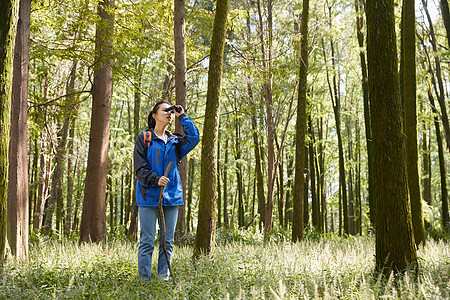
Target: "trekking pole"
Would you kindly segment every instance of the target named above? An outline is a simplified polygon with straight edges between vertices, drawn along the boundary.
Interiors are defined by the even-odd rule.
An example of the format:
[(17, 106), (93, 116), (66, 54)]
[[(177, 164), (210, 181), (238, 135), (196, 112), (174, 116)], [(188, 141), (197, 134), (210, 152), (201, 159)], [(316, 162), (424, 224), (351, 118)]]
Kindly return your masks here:
[[(174, 285), (175, 285), (175, 280), (173, 272), (171, 266), (165, 243), (166, 241), (166, 231), (164, 214), (162, 206), (162, 204), (164, 192), (165, 187), (163, 186), (161, 189), (158, 206), (159, 207), (160, 223), (160, 228), (162, 236), (161, 241), (164, 253), (171, 277), (172, 277)], [(167, 177), (173, 162), (169, 162), (169, 163), (165, 171), (165, 172), (164, 176)]]

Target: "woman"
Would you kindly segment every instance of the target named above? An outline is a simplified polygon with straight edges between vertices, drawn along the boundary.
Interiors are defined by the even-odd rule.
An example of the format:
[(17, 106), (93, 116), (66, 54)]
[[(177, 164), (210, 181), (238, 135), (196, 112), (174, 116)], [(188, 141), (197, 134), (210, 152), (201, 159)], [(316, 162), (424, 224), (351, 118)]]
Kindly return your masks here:
[[(173, 106), (167, 101), (159, 101), (148, 115), (148, 130), (143, 130), (136, 140), (134, 152), (134, 170), (137, 178), (136, 195), (141, 231), (138, 252), (138, 269), (141, 280), (150, 280), (152, 255), (154, 248), (154, 244), (158, 214), (158, 204), (161, 187), (165, 187), (162, 205), (165, 218), (166, 236), (166, 247), (170, 261), (172, 256), (174, 236), (178, 213), (178, 206), (183, 204), (183, 194), (181, 181), (177, 167), (182, 158), (190, 152), (199, 142), (199, 132), (191, 119), (185, 113), (183, 108), (179, 105)], [(160, 241), (158, 263), (158, 274), (165, 279), (169, 279), (169, 272), (162, 245), (160, 233)], [(185, 135), (171, 133), (165, 129), (172, 121), (174, 113), (184, 128)], [(169, 162), (174, 162), (167, 177), (163, 175)]]

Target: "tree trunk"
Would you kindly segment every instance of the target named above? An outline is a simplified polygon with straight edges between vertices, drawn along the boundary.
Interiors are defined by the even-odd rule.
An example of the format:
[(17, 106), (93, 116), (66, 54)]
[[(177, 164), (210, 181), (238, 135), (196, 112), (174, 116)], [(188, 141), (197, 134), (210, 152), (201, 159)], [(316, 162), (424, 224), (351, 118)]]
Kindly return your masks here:
[(217, 228), (221, 228), (222, 226), (222, 213), (221, 206), (222, 208), (221, 179), (221, 168), (220, 159), (220, 151), (221, 137), (221, 133), (219, 130), (218, 134), (217, 153), (217, 196), (218, 194), (217, 201), (217, 210), (218, 214), (217, 221)]
[(236, 115), (235, 122), (235, 135), (236, 133), (235, 142), (235, 154), (236, 170), (236, 174), (238, 198), (238, 224), (239, 228), (243, 228), (245, 226), (244, 222), (244, 218), (243, 195), (243, 179), (241, 161), (241, 150), (239, 146), (240, 140), (240, 126), (239, 126), (237, 117)]
[(439, 161), (441, 188), (441, 217), (442, 223), (444, 228), (447, 228), (447, 230), (450, 230), (450, 223), (448, 205), (448, 193), (447, 186), (446, 169), (446, 165), (444, 155), (443, 143), (440, 128), (438, 114), (432, 94), (431, 89), (428, 89), (428, 96), (434, 115), (434, 122), (435, 126), (436, 136), (438, 147), (438, 153)]
[(305, 145), (304, 153), (305, 169), (304, 191), (303, 214), (304, 228), (310, 228), (309, 219), (309, 205), (308, 201), (309, 197), (308, 193), (309, 189), (310, 173), (308, 162), (309, 162), (309, 150), (307, 145)]
[(56, 156), (55, 154), (56, 164), (55, 169), (53, 173), (50, 197), (48, 201), (43, 230), (47, 233), (52, 232), (53, 214), (56, 207), (57, 211), (57, 215), (56, 220), (57, 224), (56, 228), (59, 233), (60, 229), (60, 223), (62, 221), (62, 213), (63, 209), (62, 204), (62, 177), (64, 169), (64, 165), (66, 154), (66, 145), (70, 122), (72, 118), (72, 114), (74, 102), (74, 96), (70, 94), (73, 92), (74, 82), (75, 78), (73, 77), (76, 70), (77, 63), (75, 61), (72, 67), (71, 76), (67, 90), (68, 95), (64, 104), (64, 119), (62, 127), (59, 134), (58, 144), (56, 150)]
[(29, 212), (28, 189), (27, 124), (28, 80), (30, 41), (30, 26), (31, 0), (21, 0), (19, 6), (19, 16), (15, 41), (13, 68), (12, 101), (10, 138), (9, 151), (9, 174), (8, 197), (8, 240), (12, 254), (20, 261), (28, 260), (28, 234)]
[(261, 8), (261, 1), (257, 0), (258, 13), (259, 19), (259, 33), (261, 49), (261, 53), (264, 71), (264, 80), (262, 93), (265, 100), (267, 129), (268, 157), (267, 155), (268, 162), (267, 199), (265, 207), (264, 232), (265, 237), (272, 230), (273, 214), (273, 203), (275, 174), (275, 149), (274, 145), (275, 129), (273, 118), (272, 105), (273, 107), (272, 92), (272, 59), (273, 55), (272, 44), (272, 11), (273, 5), (272, 0), (268, 0), (267, 5), (268, 40), (269, 52), (266, 58), (264, 34), (263, 20)]
[(251, 83), (249, 77), (247, 80), (247, 87), (249, 95), (250, 105), (253, 107), (251, 117), (252, 128), (253, 146), (255, 158), (255, 168), (257, 185), (258, 205), (258, 211), (260, 216), (259, 223), (258, 221), (260, 230), (264, 227), (265, 198), (264, 191), (263, 174), (261, 164), (261, 157), (259, 140), (258, 135), (256, 113), (256, 106), (253, 99), (253, 95)]
[[(277, 176), (278, 182), (279, 182), (278, 189), (278, 213), (280, 228), (282, 228), (285, 226), (283, 220), (284, 222), (284, 214), (285, 212), (283, 210), (285, 205), (284, 204), (285, 199), (284, 198), (284, 169), (282, 161), (280, 161), (279, 165), (278, 163), (279, 176)], [(283, 151), (277, 141), (276, 146), (277, 144), (277, 150), (280, 155), (281, 159), (283, 156)]]
[[(228, 228), (229, 224), (228, 207), (228, 176), (227, 168), (224, 168), (223, 173), (223, 188), (224, 192), (223, 197), (223, 218), (224, 228)], [(225, 166), (227, 166), (229, 161), (228, 150), (228, 138), (226, 139), (225, 152), (225, 161), (224, 159)]]
[(450, 128), (448, 116), (446, 108), (445, 99), (445, 95), (444, 84), (442, 79), (442, 75), (441, 68), (437, 46), (436, 38), (435, 35), (432, 21), (430, 15), (428, 11), (426, 0), (422, 0), (422, 1), (429, 25), (430, 26), (429, 30), (429, 34), (430, 42), (432, 46), (433, 50), (435, 63), (436, 67), (436, 76), (439, 88), (439, 92), (437, 97), (441, 110), (441, 116), (445, 134), (447, 144), (447, 148), (450, 152)]
[[(429, 136), (431, 136), (430, 128), (428, 124), (427, 120), (424, 119), (422, 123), (423, 124), (422, 133), (423, 137), (422, 138), (422, 163), (423, 161), (422, 170), (422, 177), (421, 175), (423, 190), (423, 198), (426, 203), (430, 206), (432, 205), (431, 180), (431, 161), (430, 144), (430, 140)], [(432, 227), (429, 221), (424, 220), (425, 224), (425, 229)], [(422, 114), (424, 111), (424, 107), (421, 103), (421, 108)]]
[(372, 162), (373, 158), (372, 149), (372, 139), (370, 115), (370, 108), (368, 90), (368, 82), (366, 61), (364, 47), (364, 17), (363, 19), (364, 11), (364, 2), (361, 0), (355, 0), (356, 15), (357, 33), (358, 40), (358, 44), (360, 48), (360, 59), (362, 75), (362, 85), (364, 109), (364, 117), (367, 152), (368, 172), (367, 176), (368, 186), (368, 193), (369, 215), (370, 222), (371, 226), (374, 226), (374, 220), (375, 214), (373, 196), (373, 173), (372, 168), (373, 164)]
[(293, 192), (293, 182), (292, 178), (293, 174), (294, 157), (291, 155), (286, 154), (287, 156), (288, 163), (287, 168), (287, 179), (288, 177), (287, 186), (287, 190), (285, 200), (285, 219), (284, 223), (286, 229), (289, 225), (292, 221), (292, 200), (291, 200)]
[(8, 184), (8, 177), (9, 159), (8, 152), (10, 137), (11, 107), (13, 71), (14, 45), (15, 40), (16, 22), (18, 5), (18, 1), (2, 1), (0, 4), (0, 272), (3, 268), (4, 260), (4, 253), (6, 246), (6, 235)]
[[(174, 34), (175, 56), (175, 80), (176, 104), (180, 105), (187, 109), (187, 74), (186, 51), (185, 28), (185, 0), (174, 0)], [(186, 203), (187, 164), (187, 160), (185, 157), (178, 167), (181, 179), (183, 192), (183, 202)], [(185, 204), (183, 204), (179, 209), (177, 227), (178, 234), (186, 232)], [(177, 118), (176, 123), (176, 132), (180, 133), (184, 133), (184, 132), (182, 127)]]
[(367, 3), (367, 40), (369, 75), (369, 90), (373, 140), (374, 194), (376, 213), (375, 221), (376, 235), (376, 270), (387, 275), (392, 271), (397, 272), (417, 267), (417, 256), (415, 247), (408, 194), (406, 162), (406, 143), (402, 128), (397, 53), (395, 29), (394, 1), (390, 0), (385, 1), (375, 0)]
[(355, 191), (356, 221), (356, 233), (362, 236), (362, 214), (361, 191), (361, 151), (360, 132), (360, 128), (359, 119), (355, 119), (356, 137), (356, 167), (355, 182), (356, 184)]
[(403, 42), (402, 49), (402, 57), (404, 62), (403, 67), (403, 81), (404, 113), (404, 128), (406, 137), (408, 182), (411, 207), (412, 222), (414, 231), (414, 235), (416, 246), (425, 242), (425, 236), (422, 207), (421, 191), (419, 174), (418, 159), (417, 122), (416, 80), (415, 37), (415, 5), (414, 0), (403, 0), (402, 28), (402, 38)]
[[(354, 190), (353, 185), (354, 175), (354, 165), (355, 165), (353, 149), (352, 132), (350, 126), (350, 121), (349, 116), (346, 116), (346, 122), (345, 122), (348, 139), (348, 146), (347, 144), (348, 152), (348, 161), (350, 162), (350, 166), (348, 172), (348, 230), (349, 234), (354, 235), (356, 234), (355, 225), (355, 207)], [(352, 102), (350, 105), (353, 106)]]
[(308, 61), (308, 30), (309, 8), (309, 0), (304, 0), (303, 3), (302, 15), (300, 31), (301, 35), (300, 67), (299, 74), (298, 97), (296, 128), (296, 133), (295, 170), (294, 196), (293, 205), (293, 215), (292, 240), (295, 242), (303, 239), (303, 229), (304, 227), (303, 212), (304, 201), (307, 201), (304, 196), (304, 181), (305, 155), (302, 153), (305, 149), (306, 123), (306, 101)]
[(320, 194), (319, 199), (321, 207), (320, 212), (320, 221), (322, 232), (326, 233), (328, 224), (327, 217), (326, 201), (325, 186), (325, 153), (323, 145), (324, 138), (323, 137), (323, 116), (318, 121), (318, 137), (319, 141), (318, 152), (319, 152), (317, 160), (318, 179), (319, 187)]
[(221, 81), (222, 77), (223, 56), (228, 10), (228, 0), (217, 0), (213, 29), (210, 54), (210, 62), (208, 74), (208, 83), (204, 127), (202, 142), (201, 159), (201, 175), (198, 223), (194, 252), (194, 257), (198, 257), (201, 254), (213, 255), (215, 243), (216, 219), (216, 171), (216, 148), (220, 108)]
[(311, 192), (312, 214), (312, 225), (316, 231), (321, 232), (320, 219), (319, 217), (320, 213), (320, 209), (319, 202), (316, 191), (318, 190), (317, 188), (316, 181), (315, 162), (314, 137), (314, 131), (311, 118), (309, 118), (308, 124), (310, 138), (309, 147), (309, 159), (311, 187)]
[[(130, 224), (127, 233), (127, 237), (133, 240), (137, 240), (137, 231), (138, 225), (137, 227), (138, 209), (136, 199), (136, 195), (135, 191), (136, 187), (136, 180), (135, 176), (131, 176), (131, 178), (134, 178), (132, 185), (133, 186), (132, 199), (132, 203), (130, 209), (131, 214), (130, 219)], [(141, 95), (138, 89), (135, 87), (134, 98), (134, 115), (133, 119), (134, 129), (134, 136), (135, 140), (138, 136), (140, 131), (140, 115)], [(141, 61), (138, 61), (137, 64), (138, 71), (138, 75), (136, 79), (138, 87), (141, 85), (142, 73), (142, 65)], [(133, 169), (131, 166), (131, 170)]]
[(110, 131), (111, 97), (112, 99), (112, 70), (113, 60), (111, 56), (113, 53), (112, 44), (113, 42), (112, 37), (114, 29), (114, 15), (110, 14), (111, 9), (115, 7), (115, 0), (110, 1), (104, 0), (99, 3), (98, 12), (100, 19), (97, 25), (96, 38), (96, 60), (98, 63), (94, 69), (92, 113), (90, 135), (88, 159), (86, 176), (82, 218), (80, 232), (80, 241), (89, 241), (98, 242), (106, 237), (106, 213), (105, 209), (106, 193), (106, 180), (108, 161), (108, 151)]
[(441, 0), (440, 2), (440, 6), (443, 20), (446, 31), (447, 37), (447, 41), (450, 48), (450, 14), (448, 2), (447, 0)]
[(71, 120), (70, 131), (69, 130), (68, 158), (67, 181), (67, 209), (66, 216), (65, 229), (66, 233), (69, 233), (72, 227), (72, 210), (73, 202), (72, 204), (73, 196), (73, 184), (74, 180), (73, 175), (74, 175), (73, 162), (74, 148), (74, 144), (76, 121), (76, 116), (73, 116)]

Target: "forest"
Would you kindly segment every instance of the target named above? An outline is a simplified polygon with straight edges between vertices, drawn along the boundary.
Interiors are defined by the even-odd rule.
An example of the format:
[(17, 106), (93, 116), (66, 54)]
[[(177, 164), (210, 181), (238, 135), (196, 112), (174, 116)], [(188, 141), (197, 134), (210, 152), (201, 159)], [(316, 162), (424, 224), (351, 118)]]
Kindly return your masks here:
[[(138, 299), (142, 298), (225, 299), (339, 299), (450, 299), (450, 225), (447, 183), (450, 160), (450, 129), (448, 113), (450, 81), (450, 13), (447, 1), (409, 0), (156, 0), (53, 0), (0, 1), (0, 299)], [(160, 99), (182, 106), (200, 131), (200, 142), (179, 165), (185, 204), (178, 207), (173, 263), (173, 284), (155, 276), (149, 285), (140, 284), (136, 264), (140, 229), (136, 196), (136, 178), (133, 166), (133, 152), (138, 134), (147, 127), (148, 114)], [(178, 120), (168, 130), (184, 133)]]

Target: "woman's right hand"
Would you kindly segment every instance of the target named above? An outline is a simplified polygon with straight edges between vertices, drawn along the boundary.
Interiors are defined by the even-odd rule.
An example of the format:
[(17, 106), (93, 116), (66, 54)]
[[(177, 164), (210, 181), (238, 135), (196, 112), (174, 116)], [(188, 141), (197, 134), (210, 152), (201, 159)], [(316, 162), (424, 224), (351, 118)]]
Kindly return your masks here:
[(168, 178), (164, 176), (162, 176), (158, 181), (158, 186), (165, 187), (166, 187), (168, 182), (170, 181), (169, 178)]

